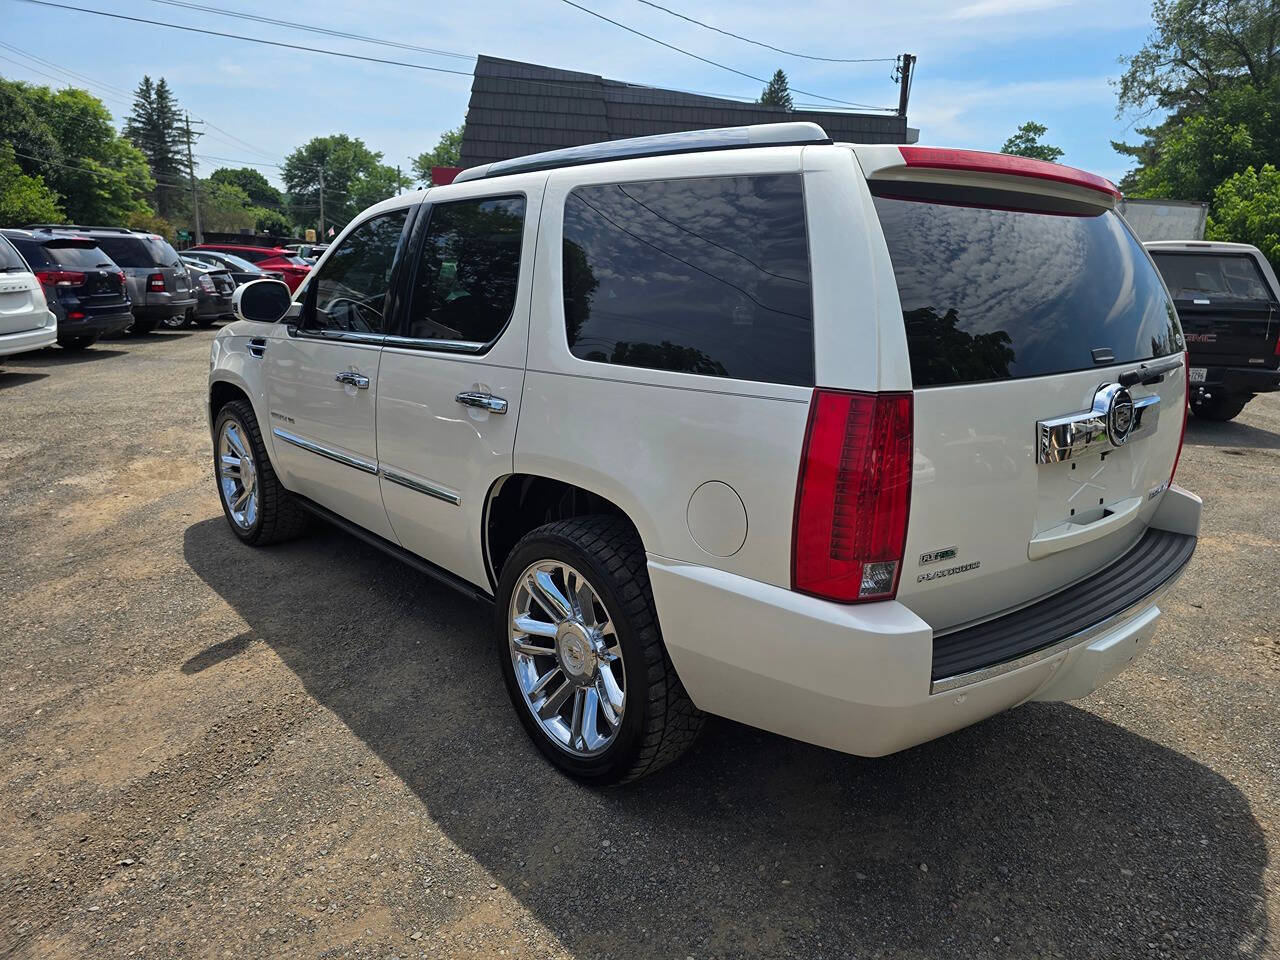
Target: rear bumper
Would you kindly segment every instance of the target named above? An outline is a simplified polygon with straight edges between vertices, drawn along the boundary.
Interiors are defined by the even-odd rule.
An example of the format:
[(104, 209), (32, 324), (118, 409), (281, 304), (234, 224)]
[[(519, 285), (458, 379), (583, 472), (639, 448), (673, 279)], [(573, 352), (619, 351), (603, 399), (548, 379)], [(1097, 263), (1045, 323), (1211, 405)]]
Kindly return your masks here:
[(57, 341), (58, 329), (56, 320), (52, 314), (48, 314), (48, 325), (41, 327), (0, 335), (0, 356), (4, 356), (39, 349), (53, 344)]
[(232, 299), (229, 295), (225, 297), (211, 297), (200, 301), (197, 310), (197, 315), (201, 317), (229, 317), (233, 315), (232, 308)]
[[(1257, 367), (1242, 367), (1206, 366), (1206, 381), (1201, 384), (1192, 384), (1193, 399), (1199, 388), (1218, 388), (1234, 394), (1273, 392), (1280, 389), (1280, 370), (1274, 370)], [(1190, 366), (1202, 366), (1193, 359)]]
[[(1173, 572), (1165, 568), (1135, 602), (1061, 638), (1046, 634), (1044, 646), (951, 684), (934, 678), (934, 637), (931, 627), (898, 601), (852, 606), (834, 604), (710, 568), (649, 556), (648, 569), (668, 651), (691, 698), (703, 710), (817, 745), (868, 757), (888, 754), (943, 735), (1030, 700), (1064, 700), (1085, 697), (1133, 661), (1148, 645), (1161, 612), (1159, 604), (1186, 568), (1189, 552)], [(1200, 501), (1175, 486), (1167, 492), (1152, 524), (1184, 538), (1198, 533)]]
[(139, 319), (153, 319), (162, 320), (170, 317), (184, 314), (188, 309), (197, 305), (197, 300), (193, 298), (185, 298), (179, 299), (167, 294), (148, 293), (148, 303), (134, 303), (133, 314)]
[(65, 311), (58, 318), (58, 340), (74, 337), (89, 336), (102, 336), (123, 331), (135, 320), (127, 303), (112, 312), (92, 312), (80, 319), (69, 319)]

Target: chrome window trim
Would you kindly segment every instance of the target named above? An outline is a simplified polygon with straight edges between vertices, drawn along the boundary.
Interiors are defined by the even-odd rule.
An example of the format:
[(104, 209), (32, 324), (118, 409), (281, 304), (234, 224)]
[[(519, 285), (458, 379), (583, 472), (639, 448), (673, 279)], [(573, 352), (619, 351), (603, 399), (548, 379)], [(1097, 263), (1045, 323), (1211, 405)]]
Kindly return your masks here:
[(370, 474), (375, 476), (380, 472), (377, 464), (344, 453), (310, 441), (274, 426), (272, 431), (275, 436), (287, 442), (307, 451)]
[(361, 344), (376, 346), (381, 346), (386, 338), (383, 334), (367, 334), (345, 331), (324, 331), (308, 330), (299, 326), (289, 330), (294, 336), (322, 341), (330, 341)]
[(497, 338), (490, 342), (460, 341), (423, 338), (414, 338), (395, 335), (386, 335), (383, 340), (383, 346), (426, 351), (436, 351), (457, 353), (478, 354), (485, 352), (492, 344), (497, 342)]
[(462, 498), (453, 492), (425, 481), (415, 479), (384, 467), (380, 470), (382, 477), (391, 482), (450, 504), (456, 506), (460, 505)]
[(944, 693), (1001, 676), (1055, 657), (1076, 646), (1087, 643), (1108, 632), (1145, 609), (1159, 602), (1180, 579), (1187, 569), (1187, 563), (1169, 579), (1147, 595), (1124, 609), (1049, 646), (1010, 660), (979, 669), (931, 681), (929, 695)]

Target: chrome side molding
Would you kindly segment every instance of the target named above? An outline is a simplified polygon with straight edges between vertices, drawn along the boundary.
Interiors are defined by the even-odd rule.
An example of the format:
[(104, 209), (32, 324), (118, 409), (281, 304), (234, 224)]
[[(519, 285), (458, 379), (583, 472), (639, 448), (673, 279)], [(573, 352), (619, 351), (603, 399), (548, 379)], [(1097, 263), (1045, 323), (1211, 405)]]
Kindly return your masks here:
[(1105, 383), (1096, 391), (1091, 409), (1037, 422), (1037, 463), (1041, 465), (1064, 462), (1091, 450), (1103, 447), (1119, 447), (1132, 439), (1148, 435), (1154, 431), (1158, 422), (1160, 397), (1155, 395), (1134, 399), (1127, 388), (1117, 383)]
[(375, 475), (379, 474), (379, 468), (377, 464), (310, 441), (275, 426), (272, 432), (277, 437), (304, 450), (356, 469)]
[(455, 506), (460, 505), (462, 499), (456, 493), (425, 481), (416, 479), (383, 467), (381, 471), (382, 477), (388, 481), (415, 491), (451, 504)]

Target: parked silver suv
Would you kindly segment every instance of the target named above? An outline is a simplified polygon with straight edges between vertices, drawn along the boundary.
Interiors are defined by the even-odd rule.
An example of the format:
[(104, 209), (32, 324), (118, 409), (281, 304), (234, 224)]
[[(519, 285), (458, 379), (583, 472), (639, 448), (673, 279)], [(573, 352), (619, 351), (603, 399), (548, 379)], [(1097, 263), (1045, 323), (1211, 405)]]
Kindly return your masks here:
[(118, 227), (100, 227), (76, 225), (30, 225), (26, 229), (44, 229), (56, 232), (66, 232), (89, 237), (124, 271), (134, 319), (131, 331), (144, 334), (172, 317), (184, 317), (197, 306), (197, 299), (188, 270), (173, 247), (160, 235)]

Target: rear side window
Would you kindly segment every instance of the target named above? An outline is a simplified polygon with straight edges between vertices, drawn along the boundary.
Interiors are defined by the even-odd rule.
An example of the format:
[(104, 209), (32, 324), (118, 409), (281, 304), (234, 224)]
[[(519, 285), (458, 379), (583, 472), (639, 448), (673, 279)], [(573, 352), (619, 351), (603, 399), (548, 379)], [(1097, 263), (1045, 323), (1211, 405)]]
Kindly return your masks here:
[(162, 261), (158, 259), (156, 253), (142, 237), (121, 236), (117, 237), (98, 237), (98, 244), (118, 266), (130, 268), (147, 268), (160, 265)]
[(525, 198), (521, 196), (441, 202), (431, 206), (425, 240), (416, 273), (407, 336), (417, 339), (443, 340), (476, 345), (491, 343), (505, 328), (513, 312), (517, 292), (525, 214)]
[(0, 235), (0, 272), (15, 271), (27, 271), (27, 265), (12, 244), (4, 237)]
[(1158, 252), (1152, 251), (1152, 255), (1163, 276), (1172, 296), (1177, 300), (1236, 301), (1268, 301), (1274, 298), (1254, 259), (1250, 256), (1237, 254), (1191, 254)]
[(875, 203), (894, 268), (904, 316), (914, 385), (918, 387), (1033, 377), (1161, 357), (1179, 350), (1176, 313), (1142, 248), (1116, 214), (1086, 207), (1070, 213), (1001, 209), (960, 201), (876, 196)]
[(801, 179), (798, 175), (762, 175), (584, 186), (573, 190), (566, 201), (563, 244), (563, 291), (568, 344), (573, 355), (587, 361), (756, 381), (812, 386), (814, 379), (810, 275)]
[(48, 266), (53, 262), (40, 244), (32, 240), (23, 238), (15, 238), (11, 241), (33, 270)]

